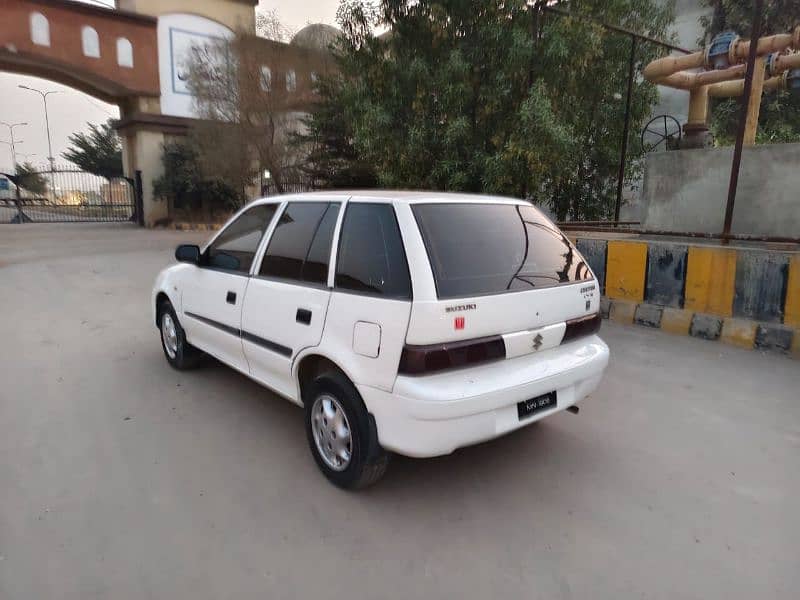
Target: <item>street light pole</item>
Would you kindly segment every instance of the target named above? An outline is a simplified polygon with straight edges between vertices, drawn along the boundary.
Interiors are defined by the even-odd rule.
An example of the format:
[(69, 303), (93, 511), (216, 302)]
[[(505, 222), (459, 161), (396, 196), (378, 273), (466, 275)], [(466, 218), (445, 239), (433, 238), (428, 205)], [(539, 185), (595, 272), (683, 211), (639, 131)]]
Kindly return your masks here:
[[(14, 171), (16, 168), (16, 164), (14, 147), (13, 143), (8, 141), (2, 140), (0, 140), (0, 143), (6, 144), (9, 148), (11, 152), (13, 167)], [(16, 143), (23, 143), (20, 139), (20, 141)]]
[(59, 92), (56, 90), (51, 90), (46, 92), (20, 84), (19, 88), (35, 92), (41, 95), (43, 100), (45, 116), (49, 158), (50, 166), (50, 185), (51, 201), (55, 202), (56, 198), (56, 193), (54, 175), (55, 168), (52, 150), (51, 138), (49, 124), (49, 119), (47, 107), (47, 96)]
[(12, 158), (13, 167), (16, 168), (17, 164), (16, 154), (15, 143), (22, 143), (22, 141), (16, 142), (14, 138), (14, 133), (13, 128), (15, 127), (28, 125), (28, 122), (23, 122), (11, 124), (4, 122), (0, 121), (0, 125), (4, 125), (8, 128), (10, 135), (10, 142)]
[(52, 90), (46, 92), (20, 84), (19, 88), (35, 92), (41, 95), (43, 100), (45, 116), (48, 145), (48, 150), (49, 154), (48, 159), (50, 163), (51, 173), (54, 171), (54, 158), (52, 152), (51, 138), (49, 124), (49, 119), (47, 107), (47, 96), (51, 94), (59, 93), (59, 90)]

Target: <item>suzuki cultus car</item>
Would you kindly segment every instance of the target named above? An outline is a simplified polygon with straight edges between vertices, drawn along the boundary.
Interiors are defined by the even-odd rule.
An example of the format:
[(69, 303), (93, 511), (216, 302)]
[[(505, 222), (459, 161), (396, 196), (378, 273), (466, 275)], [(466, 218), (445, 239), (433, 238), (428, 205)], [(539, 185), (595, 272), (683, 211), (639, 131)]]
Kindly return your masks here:
[(204, 247), (181, 245), (175, 252), (179, 262), (158, 274), (151, 301), (166, 360), (178, 370), (194, 366), (205, 352), (303, 408), (309, 448), (321, 471), (336, 485), (350, 489), (371, 484), (384, 473), (390, 452), (416, 457), (433, 457), (502, 435), (574, 406), (598, 386), (610, 356), (606, 344), (598, 337), (600, 289), (590, 267), (565, 235), (531, 203), (510, 198), (421, 192), (323, 192), (259, 199), (242, 208)]

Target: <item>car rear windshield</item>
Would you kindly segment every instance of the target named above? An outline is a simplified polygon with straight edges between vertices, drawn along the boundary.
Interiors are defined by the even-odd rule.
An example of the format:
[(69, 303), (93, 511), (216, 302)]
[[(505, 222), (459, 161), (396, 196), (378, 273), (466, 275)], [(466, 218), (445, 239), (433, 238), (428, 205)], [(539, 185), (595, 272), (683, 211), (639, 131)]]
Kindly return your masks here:
[(564, 235), (545, 219), (531, 206), (507, 204), (482, 204), (436, 203), (412, 205), (412, 209), (423, 237), (435, 278), (439, 298), (455, 298), (527, 290), (554, 286), (592, 278), (589, 268)]

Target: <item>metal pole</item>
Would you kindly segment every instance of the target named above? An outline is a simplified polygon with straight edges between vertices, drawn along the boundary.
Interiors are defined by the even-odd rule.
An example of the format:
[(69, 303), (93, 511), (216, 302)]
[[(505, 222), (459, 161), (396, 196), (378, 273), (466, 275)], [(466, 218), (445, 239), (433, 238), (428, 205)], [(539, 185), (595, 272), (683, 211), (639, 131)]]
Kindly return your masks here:
[(742, 151), (747, 119), (747, 108), (749, 104), (752, 88), (757, 52), (757, 47), (761, 32), (761, 21), (763, 9), (763, 0), (755, 0), (752, 23), (751, 39), (744, 82), (744, 89), (741, 98), (741, 113), (733, 157), (722, 237), (723, 244), (727, 243), (730, 237), (735, 200), (737, 191)]
[(625, 112), (623, 132), (618, 173), (617, 192), (614, 217), (614, 221), (619, 221), (623, 186), (625, 173), (625, 169), (630, 123), (630, 111), (631, 105), (634, 74), (635, 56), (637, 37), (631, 35), (631, 48), (630, 52)]
[(22, 210), (21, 203), (20, 181), (19, 178), (14, 182), (15, 186), (15, 202), (18, 214), (17, 217), (17, 221), (20, 225), (26, 221), (26, 216)]
[(22, 141), (17, 142), (14, 138), (14, 127), (23, 126), (29, 125), (27, 122), (23, 122), (10, 124), (5, 122), (0, 122), (0, 124), (4, 125), (9, 129), (11, 150), (13, 167), (16, 169), (17, 164), (15, 144), (18, 143), (22, 143)]
[(52, 151), (51, 138), (50, 130), (49, 125), (49, 119), (47, 107), (47, 103), (46, 99), (47, 95), (54, 92), (50, 92), (42, 93), (46, 123), (46, 129), (47, 133), (49, 160), (51, 168), (51, 175), (54, 170), (54, 159)]
[(54, 159), (52, 151), (51, 137), (49, 125), (49, 118), (46, 97), (51, 94), (59, 93), (59, 90), (51, 90), (46, 92), (20, 84), (19, 88), (35, 92), (41, 95), (43, 100), (46, 124), (46, 129), (50, 167), (50, 176), (52, 200), (55, 201), (54, 163)]
[(4, 140), (0, 140), (0, 144), (1, 143), (8, 145), (11, 152), (12, 160), (12, 164), (14, 161), (15, 154), (14, 152), (12, 143)]
[(49, 121), (46, 98), (48, 94), (54, 92), (48, 92), (44, 93), (40, 92), (42, 94), (46, 123), (46, 128), (48, 144), (48, 148), (50, 167), (50, 176), (51, 200), (54, 204), (56, 201), (56, 193), (54, 177), (54, 159), (52, 151), (51, 138), (49, 125)]
[(136, 221), (139, 226), (145, 226), (143, 206), (143, 193), (142, 170), (136, 170), (135, 173), (134, 183), (135, 213)]
[(655, 44), (673, 51), (680, 52), (687, 55), (693, 53), (691, 51), (664, 41), (640, 34), (625, 28), (615, 25), (607, 23), (589, 16), (543, 3), (540, 5), (542, 10), (564, 16), (583, 20), (599, 24), (606, 29), (629, 35), (634, 36), (638, 39)]

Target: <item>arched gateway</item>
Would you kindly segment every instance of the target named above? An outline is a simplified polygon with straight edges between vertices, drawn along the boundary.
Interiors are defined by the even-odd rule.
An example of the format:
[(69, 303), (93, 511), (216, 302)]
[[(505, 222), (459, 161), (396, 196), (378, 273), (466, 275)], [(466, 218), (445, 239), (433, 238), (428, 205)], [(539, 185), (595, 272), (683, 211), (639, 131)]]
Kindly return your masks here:
[[(142, 172), (145, 223), (150, 225), (166, 215), (166, 203), (154, 201), (151, 182), (161, 173), (161, 146), (168, 138), (185, 135), (195, 116), (183, 69), (187, 55), (193, 47), (216, 39), (232, 37), (235, 31), (255, 32), (255, 0), (117, 0), (115, 9), (64, 0), (0, 0), (0, 70), (42, 77), (73, 87), (119, 107), (121, 117), (116, 127), (122, 138), (124, 171), (131, 178), (137, 170)], [(292, 65), (292, 78), (312, 78), (318, 57), (309, 56), (309, 49), (282, 43), (283, 61), (295, 59), (296, 66)]]

